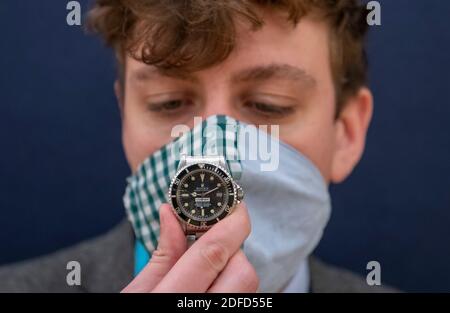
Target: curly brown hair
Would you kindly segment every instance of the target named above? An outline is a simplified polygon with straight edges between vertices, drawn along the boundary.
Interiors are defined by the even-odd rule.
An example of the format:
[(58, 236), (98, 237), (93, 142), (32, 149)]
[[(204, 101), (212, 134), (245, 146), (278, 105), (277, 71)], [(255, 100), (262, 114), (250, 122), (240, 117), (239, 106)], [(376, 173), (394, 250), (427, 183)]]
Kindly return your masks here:
[(354, 94), (367, 83), (367, 64), (364, 41), (368, 26), (366, 21), (367, 9), (357, 0), (162, 0), (98, 0), (88, 14), (87, 25), (88, 29), (101, 35), (107, 44), (115, 49), (119, 64), (119, 70), (123, 70), (124, 58), (127, 54), (147, 64), (162, 68), (183, 71), (193, 71), (203, 69), (225, 60), (234, 48), (236, 35), (235, 16), (248, 21), (255, 32), (265, 24), (255, 10), (256, 6), (285, 11), (287, 20), (295, 26), (301, 18), (308, 14), (317, 14), (328, 22), (331, 32), (330, 46), (331, 56), (330, 64), (336, 91), (338, 113), (348, 97)]

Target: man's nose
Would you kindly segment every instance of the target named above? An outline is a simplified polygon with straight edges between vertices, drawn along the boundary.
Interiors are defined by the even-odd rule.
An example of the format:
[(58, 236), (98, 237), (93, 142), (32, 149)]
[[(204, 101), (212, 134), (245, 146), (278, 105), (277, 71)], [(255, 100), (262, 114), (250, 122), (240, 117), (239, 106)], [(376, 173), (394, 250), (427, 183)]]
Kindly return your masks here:
[(235, 116), (236, 112), (234, 103), (226, 97), (220, 97), (216, 96), (207, 100), (205, 104), (201, 113), (203, 120), (213, 115), (227, 115), (232, 117), (237, 118), (237, 116)]

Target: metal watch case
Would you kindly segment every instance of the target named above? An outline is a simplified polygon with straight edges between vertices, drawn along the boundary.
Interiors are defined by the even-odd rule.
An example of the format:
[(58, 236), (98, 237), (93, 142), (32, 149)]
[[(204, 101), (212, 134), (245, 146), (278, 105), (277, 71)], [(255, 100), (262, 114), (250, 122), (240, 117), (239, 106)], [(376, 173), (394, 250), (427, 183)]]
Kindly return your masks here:
[[(243, 198), (243, 190), (234, 180), (231, 174), (225, 169), (226, 164), (224, 159), (220, 157), (197, 157), (191, 157), (191, 162), (187, 162), (184, 158), (180, 161), (179, 167), (170, 184), (168, 192), (168, 200), (171, 205), (173, 211), (181, 223), (187, 235), (195, 235), (199, 233), (204, 233), (216, 223), (231, 214), (234, 210), (236, 206)], [(207, 221), (200, 221), (186, 215), (177, 202), (177, 190), (181, 179), (191, 171), (204, 170), (206, 165), (212, 166), (216, 175), (220, 176), (219, 173), (227, 178), (223, 180), (227, 183), (227, 188), (231, 187), (233, 192), (228, 194), (228, 203), (218, 215), (217, 217)], [(207, 171), (211, 171), (209, 168)]]

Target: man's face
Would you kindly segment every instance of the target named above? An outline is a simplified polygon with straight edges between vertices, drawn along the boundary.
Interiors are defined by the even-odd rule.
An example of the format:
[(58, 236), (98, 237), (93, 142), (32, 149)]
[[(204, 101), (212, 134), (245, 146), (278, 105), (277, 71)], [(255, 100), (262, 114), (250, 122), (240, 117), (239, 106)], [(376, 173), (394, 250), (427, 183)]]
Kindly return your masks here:
[(171, 130), (174, 125), (183, 124), (193, 127), (193, 116), (206, 117), (217, 114), (224, 114), (245, 122), (257, 125), (280, 125), (280, 139), (304, 154), (317, 166), (327, 181), (333, 180), (336, 154), (336, 142), (341, 136), (342, 128), (335, 119), (335, 92), (330, 65), (329, 36), (328, 26), (323, 22), (304, 17), (295, 28), (281, 17), (266, 13), (264, 27), (254, 33), (243, 25), (238, 27), (236, 47), (225, 61), (212, 67), (185, 75), (175, 77), (128, 57), (126, 61), (125, 86), (123, 93), (123, 140), (126, 156), (130, 166), (134, 170), (146, 158), (165, 144), (171, 141)]

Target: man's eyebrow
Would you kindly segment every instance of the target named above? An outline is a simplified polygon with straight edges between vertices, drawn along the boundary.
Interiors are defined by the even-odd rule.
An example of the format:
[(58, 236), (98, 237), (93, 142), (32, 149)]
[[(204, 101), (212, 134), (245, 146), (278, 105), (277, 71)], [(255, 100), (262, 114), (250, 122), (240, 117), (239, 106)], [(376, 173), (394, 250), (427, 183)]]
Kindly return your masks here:
[(260, 81), (267, 80), (271, 78), (278, 78), (299, 81), (313, 86), (316, 85), (316, 81), (314, 77), (313, 77), (304, 70), (300, 68), (287, 64), (283, 64), (273, 63), (273, 64), (250, 67), (239, 72), (233, 76), (232, 81), (235, 82)]
[(197, 83), (199, 81), (196, 77), (185, 72), (173, 70), (168, 70), (160, 68), (155, 67), (145, 66), (135, 70), (131, 74), (132, 80), (143, 81), (154, 79), (157, 79), (163, 77), (168, 77), (180, 80), (188, 81)]

